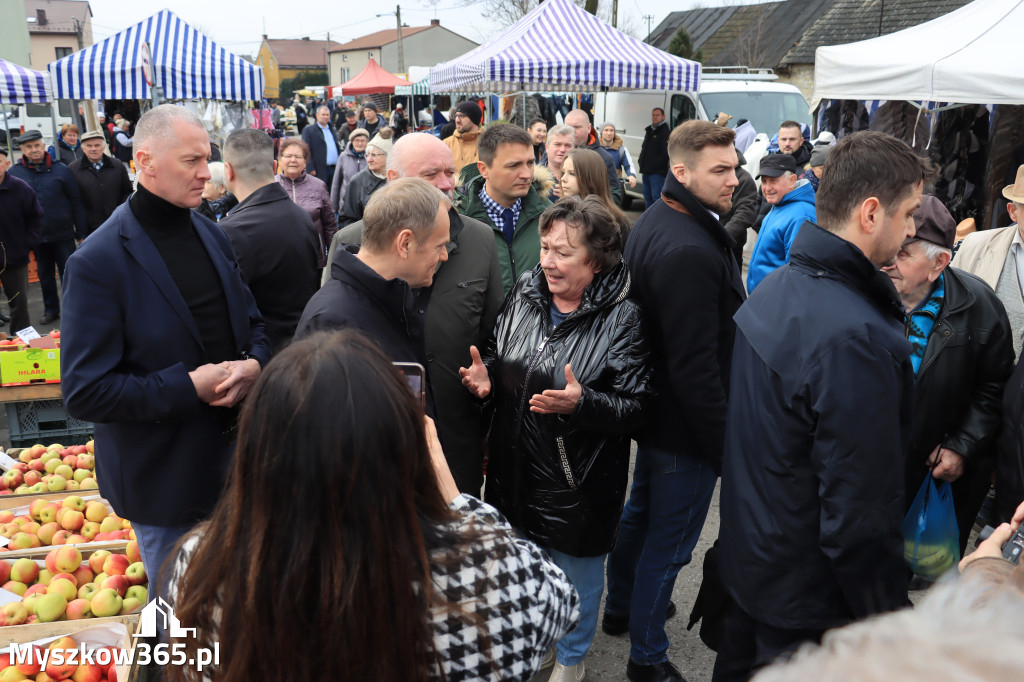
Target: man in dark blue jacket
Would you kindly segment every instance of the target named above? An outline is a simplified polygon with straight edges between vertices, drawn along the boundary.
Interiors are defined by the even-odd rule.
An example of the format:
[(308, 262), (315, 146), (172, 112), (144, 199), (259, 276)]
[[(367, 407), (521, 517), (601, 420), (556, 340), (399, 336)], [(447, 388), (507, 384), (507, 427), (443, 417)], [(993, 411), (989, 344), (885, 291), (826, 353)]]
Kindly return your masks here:
[(337, 131), (330, 122), (330, 112), (326, 106), (322, 106), (317, 109), (314, 124), (307, 126), (302, 133), (302, 138), (309, 148), (310, 154), (306, 171), (322, 180), (330, 190), (336, 167), (342, 148), (338, 141)]
[(709, 509), (721, 460), (724, 437), (730, 357), (735, 329), (732, 317), (746, 297), (733, 251), (735, 243), (712, 213), (723, 214), (731, 209), (733, 191), (738, 185), (733, 131), (708, 122), (690, 121), (673, 130), (668, 143), (670, 169), (661, 198), (640, 217), (630, 235), (624, 256), (649, 330), (655, 392), (649, 426), (636, 436), (639, 444), (631, 493), (622, 515), (619, 538), (608, 562), (608, 592), (602, 628), (612, 635), (630, 631), (631, 647), (626, 677), (636, 682), (684, 679), (668, 659), (668, 638), (664, 627), (674, 583), (679, 570), (689, 562)]
[(75, 251), (75, 240), (84, 238), (88, 231), (87, 216), (80, 198), (78, 186), (70, 170), (62, 163), (53, 161), (46, 152), (41, 133), (37, 130), (31, 130), (17, 139), (22, 156), (20, 163), (10, 169), (10, 173), (27, 183), (35, 192), (44, 211), (42, 234), (34, 249), (38, 276), (44, 304), (44, 313), (40, 320), (43, 325), (49, 324), (60, 318), (60, 302), (54, 272), (55, 268), (63, 282), (64, 270), (68, 257)]
[(7, 172), (10, 165), (7, 149), (0, 147), (0, 217), (0, 243), (3, 247), (0, 274), (0, 281), (6, 294), (10, 308), (11, 336), (30, 325), (27, 300), (27, 273), (30, 251), (40, 238), (43, 212), (35, 193), (26, 183)]
[(100, 490), (119, 515), (132, 520), (146, 572), (155, 577), (178, 539), (197, 522), (206, 518), (216, 505), (233, 452), (237, 408), (271, 355), (260, 312), (243, 280), (228, 239), (218, 226), (190, 209), (199, 206), (208, 171), (209, 137), (199, 117), (181, 106), (162, 105), (147, 112), (138, 122), (133, 149), (138, 173), (138, 190), (69, 258), (64, 286), (65, 311), (61, 360), (63, 396), (70, 415), (95, 423), (96, 440), (102, 452), (96, 461)]
[(922, 188), (932, 175), (930, 164), (897, 139), (875, 132), (863, 132), (843, 138), (830, 153), (816, 199), (820, 226), (805, 222), (791, 247), (790, 262), (765, 279), (737, 314), (721, 494), (720, 571), (726, 590), (735, 601), (725, 622), (713, 680), (747, 680), (754, 670), (805, 641), (816, 640), (829, 628), (907, 605), (908, 572), (903, 559), (904, 471), (912, 411), (913, 372), (900, 299), (888, 276), (878, 269), (892, 264), (905, 239), (915, 234), (913, 213), (921, 204)]

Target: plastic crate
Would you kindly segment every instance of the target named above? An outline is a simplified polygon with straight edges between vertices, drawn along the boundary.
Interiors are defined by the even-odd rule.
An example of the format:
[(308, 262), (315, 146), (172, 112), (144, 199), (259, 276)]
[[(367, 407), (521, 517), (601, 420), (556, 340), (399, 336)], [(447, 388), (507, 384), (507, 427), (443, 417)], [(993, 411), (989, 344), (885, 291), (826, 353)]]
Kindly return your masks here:
[(76, 419), (67, 414), (62, 399), (6, 403), (8, 425), (11, 447), (26, 447), (36, 443), (48, 443), (59, 442), (63, 444), (85, 443), (92, 435), (93, 431), (92, 423)]

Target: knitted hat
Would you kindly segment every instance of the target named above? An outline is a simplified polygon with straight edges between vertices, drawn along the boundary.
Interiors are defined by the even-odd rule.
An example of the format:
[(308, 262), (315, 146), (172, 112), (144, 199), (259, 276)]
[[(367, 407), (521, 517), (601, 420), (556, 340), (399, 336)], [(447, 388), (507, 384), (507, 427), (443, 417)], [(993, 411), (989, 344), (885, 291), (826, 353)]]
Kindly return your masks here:
[(812, 148), (812, 150), (809, 161), (809, 165), (812, 167), (822, 166), (824, 165), (831, 146), (827, 144), (822, 145), (817, 145)]
[(384, 139), (378, 134), (373, 137), (368, 144), (369, 147), (373, 147), (386, 154), (389, 154), (393, 145), (393, 141), (390, 139)]
[(469, 101), (458, 104), (457, 108), (457, 112), (461, 113), (469, 118), (473, 123), (475, 125), (479, 126), (481, 122), (483, 114), (478, 104), (474, 102)]

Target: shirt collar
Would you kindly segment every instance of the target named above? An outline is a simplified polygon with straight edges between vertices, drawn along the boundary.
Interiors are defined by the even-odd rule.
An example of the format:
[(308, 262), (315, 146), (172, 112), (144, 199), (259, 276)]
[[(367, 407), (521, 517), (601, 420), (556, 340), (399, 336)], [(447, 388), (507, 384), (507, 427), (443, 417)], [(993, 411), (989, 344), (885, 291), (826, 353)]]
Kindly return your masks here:
[(1014, 230), (1014, 235), (1013, 239), (1011, 243), (1011, 249), (1017, 250), (1024, 249), (1024, 240), (1021, 236), (1020, 230), (1015, 225)]
[[(487, 192), (487, 184), (485, 182), (478, 195), (481, 201), (484, 205), (488, 216), (496, 226), (500, 226), (502, 222), (501, 215), (506, 208), (491, 197)], [(510, 208), (513, 212), (513, 219), (517, 225), (522, 206), (522, 198), (519, 198)]]

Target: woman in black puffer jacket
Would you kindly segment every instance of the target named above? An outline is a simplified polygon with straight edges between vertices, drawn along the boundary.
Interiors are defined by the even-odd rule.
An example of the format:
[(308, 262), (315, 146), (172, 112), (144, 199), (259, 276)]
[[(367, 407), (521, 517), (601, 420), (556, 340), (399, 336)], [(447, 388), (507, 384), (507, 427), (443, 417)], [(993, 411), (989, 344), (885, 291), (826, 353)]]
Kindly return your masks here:
[(572, 196), (549, 208), (540, 218), (541, 263), (521, 277), (505, 303), (483, 357), (472, 348), (473, 366), (461, 369), (466, 387), (480, 398), (489, 397), (494, 410), (490, 434), (486, 499), (506, 515), (512, 525), (545, 549), (572, 580), (581, 598), (581, 624), (558, 643), (557, 666), (553, 676), (575, 673), (578, 679), (595, 630), (603, 582), (604, 557), (613, 547), (626, 490), (631, 433), (638, 428), (651, 395), (649, 354), (638, 305), (629, 298), (631, 278), (621, 257), (622, 237), (606, 205), (595, 197)]

